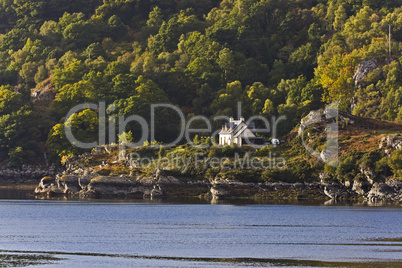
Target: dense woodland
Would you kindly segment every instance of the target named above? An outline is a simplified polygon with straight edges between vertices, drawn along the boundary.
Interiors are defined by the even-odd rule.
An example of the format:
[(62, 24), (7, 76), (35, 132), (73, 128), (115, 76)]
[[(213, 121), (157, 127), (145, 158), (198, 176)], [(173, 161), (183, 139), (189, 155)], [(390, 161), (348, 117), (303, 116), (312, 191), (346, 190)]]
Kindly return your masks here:
[[(114, 109), (108, 109), (109, 115), (140, 115), (149, 120), (151, 103), (172, 103), (181, 109), (188, 118), (200, 114), (209, 117), (217, 115), (236, 116), (236, 103), (242, 100), (244, 116), (258, 115), (271, 116), (286, 115), (288, 119), (281, 126), (279, 135), (287, 134), (311, 110), (320, 108), (338, 99), (341, 109), (355, 115), (391, 121), (402, 120), (402, 0), (177, 0), (173, 1), (159, 0), (0, 0), (0, 162), (14, 166), (42, 161), (45, 152), (51, 161), (57, 162), (61, 159), (81, 152), (65, 139), (64, 122), (68, 120), (78, 138), (84, 141), (97, 140), (98, 112), (87, 109), (69, 118), (65, 117), (70, 108), (79, 103), (104, 101), (109, 105), (114, 104)], [(178, 119), (171, 110), (158, 114), (156, 139), (163, 142), (173, 140), (178, 130)], [(359, 86), (355, 86), (353, 76), (359, 63), (366, 58), (376, 58), (381, 64), (362, 81)], [(54, 94), (54, 99), (40, 104), (33, 102), (32, 92), (45, 89)], [(389, 24), (392, 30), (391, 58), (388, 49), (388, 34)], [(134, 140), (138, 134), (138, 126), (132, 125), (130, 129)]]

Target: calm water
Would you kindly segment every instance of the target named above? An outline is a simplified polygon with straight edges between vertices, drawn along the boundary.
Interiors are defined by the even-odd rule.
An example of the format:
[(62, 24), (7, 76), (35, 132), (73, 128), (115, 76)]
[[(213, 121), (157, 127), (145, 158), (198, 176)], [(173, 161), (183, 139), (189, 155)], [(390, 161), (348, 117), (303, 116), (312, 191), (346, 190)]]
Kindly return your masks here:
[(35, 267), (295, 267), (402, 267), (402, 207), (394, 207), (285, 205), (179, 204), (165, 203), (117, 201), (77, 201), (8, 199), (0, 194), (0, 238), (0, 267), (36, 265)]

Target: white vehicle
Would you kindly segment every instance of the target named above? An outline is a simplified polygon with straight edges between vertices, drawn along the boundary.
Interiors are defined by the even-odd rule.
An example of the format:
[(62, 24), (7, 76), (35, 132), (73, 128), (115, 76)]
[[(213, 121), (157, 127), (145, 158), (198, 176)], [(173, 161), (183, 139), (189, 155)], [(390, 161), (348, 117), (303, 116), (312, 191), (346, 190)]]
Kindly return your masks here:
[(271, 139), (271, 144), (274, 145), (279, 145), (280, 143), (281, 142), (277, 139)]

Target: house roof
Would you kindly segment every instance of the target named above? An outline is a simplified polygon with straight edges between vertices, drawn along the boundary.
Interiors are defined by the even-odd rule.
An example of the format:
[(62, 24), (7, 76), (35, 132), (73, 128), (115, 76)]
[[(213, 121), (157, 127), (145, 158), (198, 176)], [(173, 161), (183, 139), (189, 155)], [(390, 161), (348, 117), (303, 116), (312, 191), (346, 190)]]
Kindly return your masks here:
[[(233, 120), (231, 117), (230, 122), (225, 123), (225, 124), (222, 128), (222, 130), (218, 133), (221, 134), (230, 134), (234, 136), (232, 137), (238, 137), (242, 135), (247, 129), (251, 131), (251, 129), (254, 129), (254, 124), (250, 124), (248, 125), (245, 123), (243, 118), (239, 120)], [(254, 137), (255, 137), (254, 133), (253, 136)]]
[(250, 129), (246, 126), (242, 128), (238, 131), (238, 132), (234, 134), (234, 137), (241, 137), (243, 134), (244, 133), (248, 130), (249, 130), (249, 134), (252, 134), (250, 135), (246, 135), (249, 137), (255, 137), (254, 133), (252, 133)]
[(233, 134), (235, 136), (237, 136), (246, 130), (249, 127), (243, 122), (240, 124), (234, 129)]

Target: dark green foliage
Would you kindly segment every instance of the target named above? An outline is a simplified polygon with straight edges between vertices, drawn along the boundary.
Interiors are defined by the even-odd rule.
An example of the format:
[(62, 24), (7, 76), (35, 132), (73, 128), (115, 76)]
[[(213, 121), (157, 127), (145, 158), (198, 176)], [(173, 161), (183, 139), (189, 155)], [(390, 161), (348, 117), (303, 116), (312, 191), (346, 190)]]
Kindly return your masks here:
[(383, 151), (379, 150), (369, 152), (365, 153), (359, 152), (352, 152), (340, 159), (338, 167), (336, 169), (336, 178), (340, 181), (348, 181), (359, 180), (364, 180), (365, 176), (364, 174), (370, 174), (372, 181), (379, 181), (386, 176), (391, 175), (390, 168), (388, 164), (388, 157), (386, 157)]
[(193, 10), (188, 8), (187, 10), (183, 10), (168, 21), (163, 23), (162, 24), (159, 30), (159, 32), (155, 37), (152, 43), (151, 42), (150, 50), (154, 55), (158, 55), (162, 52), (173, 52), (177, 48), (177, 44), (181, 35), (193, 31), (198, 31), (202, 29), (202, 23), (198, 20), (196, 16), (191, 14)]
[(91, 43), (87, 48), (85, 52), (85, 56), (87, 56), (89, 60), (90, 59), (95, 59), (99, 57), (105, 57), (106, 55), (106, 53), (104, 49), (100, 43)]
[(313, 166), (309, 163), (304, 161), (298, 161), (292, 163), (292, 162), (287, 164), (286, 169), (289, 173), (290, 177), (286, 180), (284, 181), (291, 182), (310, 182), (317, 181), (318, 174), (317, 173), (317, 167)]
[(233, 146), (228, 146), (220, 147), (212, 146), (209, 151), (208, 157), (235, 157), (237, 153), (238, 156), (243, 155), (243, 150), (239, 147), (235, 145), (231, 145)]
[(108, 19), (108, 26), (109, 36), (116, 40), (124, 37), (127, 30), (127, 28), (126, 26), (121, 20), (118, 16), (114, 15)]
[(291, 176), (293, 175), (291, 170), (287, 169), (267, 169), (261, 173), (261, 179), (262, 181), (273, 182), (294, 182), (299, 181), (299, 179), (295, 177)]
[(357, 168), (357, 160), (355, 156), (352, 155), (347, 157), (341, 161), (340, 162), (336, 170), (336, 174), (338, 178), (342, 181), (352, 181), (358, 173)]
[(26, 41), (29, 36), (29, 33), (24, 29), (17, 28), (13, 28), (11, 31), (7, 32), (3, 38), (1, 38), (0, 43), (0, 49), (1, 51), (5, 51), (9, 49), (16, 50), (24, 45)]
[[(20, 133), (19, 122), (28, 122), (35, 132), (34, 118), (43, 118), (36, 128), (40, 132), (30, 141), (42, 144), (42, 148), (48, 134), (53, 135), (71, 107), (82, 102), (106, 101), (108, 105), (115, 104), (116, 110), (109, 115), (140, 115), (150, 121), (150, 103), (173, 103), (187, 115), (191, 114), (236, 116), (237, 102), (242, 100), (242, 112), (244, 116), (262, 115), (268, 118), (284, 115), (288, 118), (280, 123), (278, 135), (287, 135), (311, 109), (318, 109), (335, 100), (342, 100), (342, 109), (349, 109), (353, 97), (353, 114), (386, 120), (402, 120), (402, 74), (400, 61), (402, 34), (400, 1), (361, 0), (357, 1), (240, 0), (189, 0), (175, 1), (153, 0), (100, 0), (78, 1), (55, 0), (43, 1), (2, 0), (0, 11), (0, 84), (7, 85), (1, 89), (4, 98), (0, 98), (0, 119), (5, 128), (0, 134), (5, 151), (1, 153), (0, 163), (11, 157), (17, 165), (21, 156), (31, 154), (24, 143), (30, 140), (15, 134), (15, 139), (4, 133)], [(179, 120), (173, 111), (164, 110), (156, 117), (157, 139), (163, 141), (173, 140), (179, 129)], [(345, 160), (337, 175), (341, 177), (351, 177), (355, 171), (349, 169), (351, 163), (369, 167), (377, 173), (391, 173), (381, 156), (367, 156), (360, 162)], [(353, 75), (360, 61), (366, 58), (378, 59), (379, 66), (368, 74), (355, 89)], [(32, 108), (29, 102), (30, 88), (50, 90), (56, 94), (55, 99)], [(64, 153), (56, 141), (62, 141), (62, 133), (57, 133), (47, 149), (59, 157)], [(392, 58), (387, 60), (387, 25), (392, 25)], [(238, 149), (227, 147), (208, 152), (213, 155), (232, 156)], [(138, 126), (128, 126), (134, 137), (138, 137)], [(298, 167), (310, 176), (310, 167), (306, 165)], [(317, 148), (323, 145), (318, 138), (312, 146)], [(66, 154), (76, 153), (70, 148)], [(221, 127), (221, 122), (216, 122), (216, 128)], [(15, 90), (22, 94), (11, 94)]]
[(9, 163), (11, 167), (21, 167), (24, 162), (24, 158), (26, 157), (25, 152), (24, 152), (22, 147), (18, 146), (18, 147), (11, 149), (8, 155), (9, 157)]
[(398, 149), (400, 150), (395, 150), (392, 154), (390, 159), (389, 160), (389, 165), (391, 168), (394, 174), (399, 178), (401, 178), (402, 176), (402, 149)]
[(26, 105), (6, 115), (0, 116), (0, 147), (2, 152), (0, 155), (4, 160), (4, 157), (8, 158), (9, 163), (14, 166), (19, 166), (23, 163), (27, 163), (35, 160), (31, 157), (36, 153), (38, 153), (38, 143), (41, 137), (41, 134), (38, 129), (38, 120), (35, 116), (29, 105)]
[(244, 169), (227, 169), (229, 170), (225, 170), (221, 171), (219, 175), (223, 177), (221, 178), (227, 179), (234, 180), (247, 183), (248, 182), (260, 182), (261, 180), (261, 176), (262, 170)]
[(266, 146), (257, 150), (256, 151), (253, 155), (258, 157), (271, 156), (275, 153), (275, 148), (271, 146)]
[(70, 24), (65, 28), (63, 32), (63, 36), (70, 46), (68, 47), (73, 48), (84, 47), (92, 43), (101, 41), (99, 31), (100, 30), (95, 24), (90, 22), (81, 21), (74, 23)]

